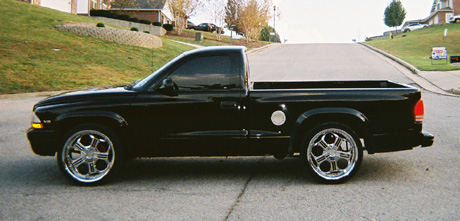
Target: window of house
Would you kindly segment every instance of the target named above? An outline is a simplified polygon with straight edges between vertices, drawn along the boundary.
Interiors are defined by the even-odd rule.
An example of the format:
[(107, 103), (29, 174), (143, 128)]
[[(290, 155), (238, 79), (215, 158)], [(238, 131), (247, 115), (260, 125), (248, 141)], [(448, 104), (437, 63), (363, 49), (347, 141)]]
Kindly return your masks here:
[(237, 88), (240, 86), (238, 72), (232, 68), (230, 56), (210, 56), (208, 57), (203, 57), (194, 59), (187, 62), (174, 71), (169, 76), (174, 82), (178, 86), (179, 90), (227, 90)]

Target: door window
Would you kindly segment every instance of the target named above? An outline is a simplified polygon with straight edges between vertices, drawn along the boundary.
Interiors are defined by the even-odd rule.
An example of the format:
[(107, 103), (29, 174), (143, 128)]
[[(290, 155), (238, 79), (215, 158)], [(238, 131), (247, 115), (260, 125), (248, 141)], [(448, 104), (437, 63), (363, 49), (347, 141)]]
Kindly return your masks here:
[(169, 76), (177, 86), (179, 90), (228, 90), (238, 88), (240, 87), (239, 76), (232, 66), (230, 56), (210, 56), (208, 57), (202, 57), (190, 60), (171, 73)]

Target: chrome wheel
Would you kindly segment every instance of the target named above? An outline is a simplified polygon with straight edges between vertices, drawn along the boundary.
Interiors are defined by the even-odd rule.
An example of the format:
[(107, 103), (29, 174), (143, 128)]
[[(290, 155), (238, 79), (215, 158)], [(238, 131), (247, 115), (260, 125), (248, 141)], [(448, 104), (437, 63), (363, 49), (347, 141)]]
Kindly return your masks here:
[(359, 165), (362, 159), (362, 150), (360, 141), (356, 134), (350, 129), (347, 126), (339, 124), (331, 124), (329, 125), (325, 125), (314, 130), (307, 137), (303, 148), (306, 149), (303, 154), (306, 165), (312, 173), (323, 181), (330, 183), (341, 181), (343, 181), (352, 175), (352, 174)]
[(113, 170), (117, 154), (114, 148), (117, 147), (118, 140), (111, 140), (110, 137), (114, 137), (109, 129), (102, 128), (96, 129), (76, 129), (75, 132), (71, 132), (58, 154), (58, 162), (60, 167), (66, 176), (72, 179), (71, 180), (81, 184), (93, 184), (103, 180)]

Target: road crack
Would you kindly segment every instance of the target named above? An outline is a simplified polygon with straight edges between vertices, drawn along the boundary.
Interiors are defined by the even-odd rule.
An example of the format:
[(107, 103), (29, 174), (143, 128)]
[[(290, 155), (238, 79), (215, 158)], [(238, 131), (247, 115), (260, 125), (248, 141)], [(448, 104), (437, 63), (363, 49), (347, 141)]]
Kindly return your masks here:
[(227, 214), (224, 220), (227, 221), (234, 210), (238, 205), (243, 196), (244, 195), (249, 184), (256, 175), (257, 172), (265, 158), (264, 156), (260, 161), (259, 159), (256, 169), (250, 174), (249, 178), (246, 181), (243, 187), (235, 201), (232, 205)]

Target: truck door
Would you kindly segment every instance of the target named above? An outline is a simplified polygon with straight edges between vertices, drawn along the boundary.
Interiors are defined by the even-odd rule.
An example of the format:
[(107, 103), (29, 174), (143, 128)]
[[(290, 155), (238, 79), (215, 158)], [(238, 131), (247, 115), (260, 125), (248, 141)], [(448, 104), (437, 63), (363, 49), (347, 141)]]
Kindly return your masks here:
[[(153, 151), (153, 155), (205, 156), (220, 155), (236, 155), (246, 148), (246, 133), (244, 129), (244, 109), (242, 103), (242, 85), (240, 75), (240, 61), (238, 56), (229, 54), (221, 55), (198, 56), (186, 59), (179, 67), (164, 76), (154, 91), (144, 93), (138, 96), (137, 108), (142, 109), (137, 123), (146, 129), (140, 133), (144, 134), (143, 140), (150, 144), (149, 151)], [(167, 86), (172, 85), (172, 89)]]

